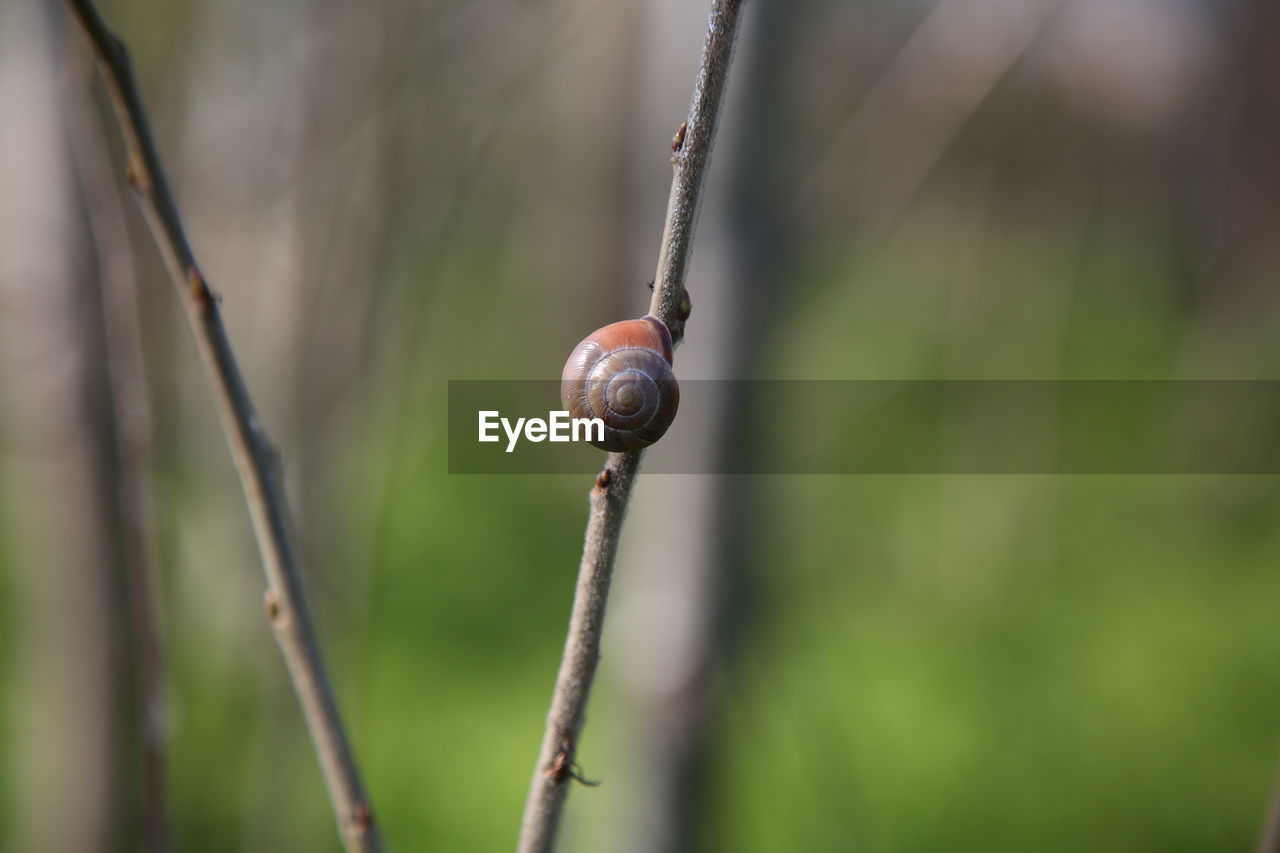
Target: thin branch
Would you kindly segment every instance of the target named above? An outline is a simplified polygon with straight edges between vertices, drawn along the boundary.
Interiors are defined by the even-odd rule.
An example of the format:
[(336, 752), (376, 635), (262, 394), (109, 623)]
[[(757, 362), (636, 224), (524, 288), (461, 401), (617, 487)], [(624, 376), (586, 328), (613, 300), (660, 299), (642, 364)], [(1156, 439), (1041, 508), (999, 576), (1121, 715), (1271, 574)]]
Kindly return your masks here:
[(182, 228), (123, 43), (111, 33), (90, 0), (67, 0), (97, 59), (130, 154), (125, 174), (140, 197), (142, 210), (181, 300), (212, 382), (221, 421), (245, 494), (267, 580), (267, 611), (317, 753), (344, 844), (349, 851), (378, 851), (382, 845), (324, 665), (305, 596), (302, 574), (291, 537), (287, 504), (280, 478), (277, 457), (257, 417), (231, 347), (215, 299), (199, 267)]
[[(554, 691), (541, 750), (524, 811), (519, 846), (520, 853), (546, 853), (554, 844), (570, 781), (581, 778), (576, 765), (577, 748), (598, 663), (607, 599), (623, 523), (643, 452), (610, 453), (590, 495), (590, 511), (569, 630)], [(688, 315), (685, 284), (702, 194), (741, 17), (743, 0), (714, 0), (688, 119), (673, 141), (673, 180), (649, 313), (665, 321), (677, 343), (683, 337), (684, 321)]]
[(714, 0), (709, 19), (709, 29), (696, 81), (688, 120), (677, 133), (672, 160), (674, 174), (649, 313), (663, 320), (671, 330), (675, 343), (682, 339), (685, 313), (680, 310), (685, 294), (685, 284), (702, 194), (741, 17), (742, 0)]

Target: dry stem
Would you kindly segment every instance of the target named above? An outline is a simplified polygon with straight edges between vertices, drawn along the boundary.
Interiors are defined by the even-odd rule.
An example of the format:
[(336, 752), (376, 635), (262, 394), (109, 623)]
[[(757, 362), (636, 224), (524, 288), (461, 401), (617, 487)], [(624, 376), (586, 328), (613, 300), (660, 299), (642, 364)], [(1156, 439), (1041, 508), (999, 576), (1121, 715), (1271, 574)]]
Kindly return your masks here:
[[(607, 599), (622, 527), (643, 452), (610, 453), (590, 495), (590, 511), (569, 630), (549, 712), (541, 750), (525, 808), (518, 850), (522, 853), (545, 853), (553, 848), (570, 781), (581, 778), (576, 769), (576, 753), (591, 688), (598, 664)], [(741, 18), (742, 0), (714, 0), (709, 17), (709, 27), (687, 121), (677, 134), (672, 159), (674, 174), (649, 313), (664, 320), (676, 341), (683, 337), (685, 284), (706, 174)]]
[(380, 839), (325, 668), (306, 601), (301, 571), (291, 538), (287, 505), (279, 474), (277, 457), (255, 413), (228, 339), (215, 298), (206, 283), (187, 240), (164, 173), (124, 45), (109, 30), (90, 0), (68, 0), (68, 5), (92, 46), (125, 139), (129, 160), (125, 171), (141, 202), (141, 207), (171, 278), (178, 291), (200, 352), (209, 372), (223, 428), (242, 483), (266, 575), (268, 613), (318, 755), (343, 841), (349, 851), (380, 851)]

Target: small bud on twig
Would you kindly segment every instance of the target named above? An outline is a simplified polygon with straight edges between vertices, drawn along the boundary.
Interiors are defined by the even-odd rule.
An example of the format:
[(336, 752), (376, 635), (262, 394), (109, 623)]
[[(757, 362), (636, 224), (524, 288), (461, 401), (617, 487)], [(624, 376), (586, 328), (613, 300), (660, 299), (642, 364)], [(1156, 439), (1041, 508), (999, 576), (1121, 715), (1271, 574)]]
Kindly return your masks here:
[(687, 121), (681, 123), (673, 138), (671, 146), (673, 153), (679, 153), (683, 146), (687, 130)]

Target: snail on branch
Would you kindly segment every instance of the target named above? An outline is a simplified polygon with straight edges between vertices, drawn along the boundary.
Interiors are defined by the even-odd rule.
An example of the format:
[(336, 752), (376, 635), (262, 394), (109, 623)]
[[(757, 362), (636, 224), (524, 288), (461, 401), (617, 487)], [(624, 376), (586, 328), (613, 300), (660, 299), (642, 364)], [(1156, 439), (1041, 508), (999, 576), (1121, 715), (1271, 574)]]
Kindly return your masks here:
[(651, 445), (665, 433), (675, 417), (679, 402), (679, 388), (672, 370), (672, 338), (667, 326), (655, 316), (613, 323), (597, 330), (577, 345), (566, 362), (561, 379), (561, 400), (573, 418), (600, 418), (605, 424), (604, 440), (590, 442), (601, 449), (612, 452), (635, 450)]

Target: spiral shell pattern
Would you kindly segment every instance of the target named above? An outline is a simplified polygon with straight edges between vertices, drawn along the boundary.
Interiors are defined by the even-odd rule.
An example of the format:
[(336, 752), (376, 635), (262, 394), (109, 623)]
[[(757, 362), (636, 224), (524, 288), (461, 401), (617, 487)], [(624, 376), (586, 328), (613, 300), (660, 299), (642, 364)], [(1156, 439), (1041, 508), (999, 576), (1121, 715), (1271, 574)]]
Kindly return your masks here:
[(561, 390), (562, 402), (573, 418), (601, 418), (605, 425), (604, 440), (591, 442), (602, 450), (617, 452), (640, 449), (656, 442), (671, 425), (679, 405), (679, 388), (672, 370), (672, 341), (667, 327), (656, 317), (647, 316), (638, 320), (623, 321), (603, 327), (577, 345), (567, 361), (562, 375)]

